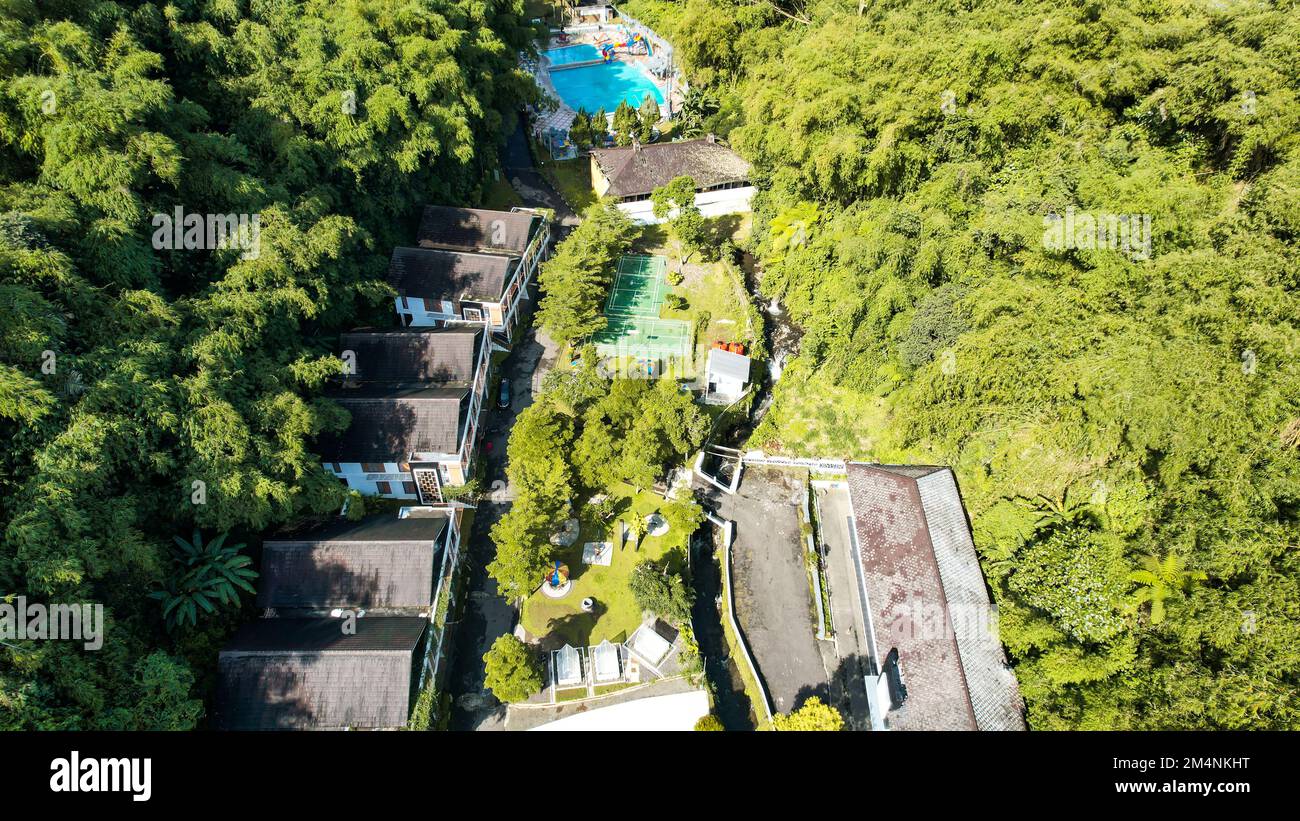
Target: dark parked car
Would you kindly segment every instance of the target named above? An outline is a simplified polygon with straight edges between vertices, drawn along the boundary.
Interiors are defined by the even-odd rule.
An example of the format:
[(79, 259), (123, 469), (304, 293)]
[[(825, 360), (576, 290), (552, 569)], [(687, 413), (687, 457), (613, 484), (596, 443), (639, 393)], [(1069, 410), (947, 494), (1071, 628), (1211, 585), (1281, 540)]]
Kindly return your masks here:
[(509, 408), (511, 397), (510, 390), (510, 382), (506, 379), (502, 379), (499, 387), (497, 399), (497, 407), (502, 409)]

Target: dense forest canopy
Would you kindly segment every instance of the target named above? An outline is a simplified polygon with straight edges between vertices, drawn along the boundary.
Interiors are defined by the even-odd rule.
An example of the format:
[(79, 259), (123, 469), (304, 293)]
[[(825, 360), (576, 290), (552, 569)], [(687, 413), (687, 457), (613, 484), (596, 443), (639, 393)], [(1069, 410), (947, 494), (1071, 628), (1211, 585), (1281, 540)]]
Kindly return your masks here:
[[(107, 623), (103, 650), (87, 653), (76, 643), (19, 641), (0, 646), (0, 729), (167, 729), (196, 727), (218, 647), (240, 615), (228, 607), (186, 629), (167, 630), (151, 593), (174, 583), (175, 534), (258, 531), (315, 512), (337, 510), (343, 491), (312, 455), (312, 436), (346, 423), (346, 413), (317, 397), (326, 377), (341, 367), (334, 357), (337, 330), (365, 321), (389, 324), (383, 275), (390, 248), (408, 239), (417, 207), (426, 203), (477, 204), (497, 162), (496, 148), (519, 106), (537, 93), (517, 59), (534, 41), (520, 0), (176, 0), (169, 2), (0, 2), (0, 440), (0, 597), (23, 595), (42, 601), (104, 603)], [(257, 215), (255, 242), (177, 251), (158, 247), (155, 217), (179, 210), (188, 215)]]
[[(864, 429), (870, 449), (845, 436), (840, 456), (954, 465), (1034, 728), (1300, 727), (1300, 104), (1300, 10), (1295, 2), (1168, 0), (1078, 3), (933, 0), (630, 0), (622, 7), (672, 40), (691, 77), (690, 113), (752, 160), (761, 190), (755, 222), (764, 293), (781, 298), (806, 334), (752, 443), (777, 449), (808, 427)], [(849, 390), (879, 412), (845, 419), (801, 417), (801, 396)]]

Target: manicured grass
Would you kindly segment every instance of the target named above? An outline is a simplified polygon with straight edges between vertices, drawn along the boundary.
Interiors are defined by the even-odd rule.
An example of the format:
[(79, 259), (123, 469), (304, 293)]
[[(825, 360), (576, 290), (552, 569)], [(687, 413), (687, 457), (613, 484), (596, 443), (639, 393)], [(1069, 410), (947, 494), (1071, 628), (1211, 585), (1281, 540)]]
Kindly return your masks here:
[(639, 682), (625, 682), (621, 683), (599, 686), (595, 687), (595, 696), (605, 695), (627, 689), (633, 687), (638, 686)]
[[(630, 507), (616, 517), (609, 527), (601, 526), (590, 513), (590, 508), (584, 504), (580, 511), (581, 535), (574, 545), (559, 552), (558, 559), (569, 567), (573, 587), (564, 599), (549, 599), (539, 589), (525, 600), (521, 620), (528, 633), (535, 636), (555, 635), (573, 646), (595, 645), (606, 639), (613, 641), (624, 641), (642, 621), (642, 615), (628, 588), (628, 579), (634, 566), (645, 559), (657, 560), (672, 552), (678, 561), (684, 561), (684, 535), (672, 531), (661, 537), (648, 536), (635, 548), (629, 545), (618, 548), (617, 519), (630, 520), (631, 516), (643, 517), (661, 509), (666, 502), (651, 492), (637, 493), (628, 485), (620, 485), (611, 495), (630, 501)], [(615, 545), (611, 566), (587, 566), (581, 562), (583, 542), (608, 540)], [(596, 600), (595, 613), (584, 613), (581, 608), (581, 600), (590, 596)]]
[[(666, 305), (660, 314), (661, 318), (683, 320), (689, 323), (695, 333), (694, 365), (702, 369), (708, 349), (714, 341), (749, 343), (761, 335), (757, 311), (750, 303), (741, 272), (733, 265), (722, 262), (704, 262), (697, 253), (684, 263), (679, 243), (671, 238), (665, 226), (654, 226), (644, 230), (642, 236), (634, 246), (635, 252), (665, 255), (669, 258), (669, 271), (683, 273), (683, 281), (670, 287), (670, 292), (686, 298), (687, 306), (683, 309), (670, 309)], [(707, 221), (720, 242), (722, 236), (739, 236), (748, 230), (748, 222), (732, 215)], [(702, 321), (707, 313), (708, 322)]]
[(581, 156), (574, 159), (557, 161), (549, 160), (542, 165), (541, 172), (574, 211), (580, 213), (597, 200), (592, 184), (589, 157)]

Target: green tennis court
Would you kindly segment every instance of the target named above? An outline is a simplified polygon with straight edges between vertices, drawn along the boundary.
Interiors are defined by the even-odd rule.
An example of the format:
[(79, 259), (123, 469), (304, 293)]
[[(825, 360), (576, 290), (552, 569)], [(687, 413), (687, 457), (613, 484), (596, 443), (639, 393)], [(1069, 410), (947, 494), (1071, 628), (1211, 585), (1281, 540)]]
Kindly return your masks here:
[(608, 317), (623, 316), (658, 317), (667, 288), (666, 277), (667, 261), (664, 256), (621, 256), (617, 265), (616, 276), (605, 307), (605, 312)]
[(691, 329), (688, 323), (678, 320), (668, 320), (631, 316), (608, 316), (607, 328), (593, 336), (593, 342), (599, 355), (617, 359), (656, 360), (655, 370), (657, 374), (667, 369), (670, 373), (678, 374), (689, 368), (692, 345)]

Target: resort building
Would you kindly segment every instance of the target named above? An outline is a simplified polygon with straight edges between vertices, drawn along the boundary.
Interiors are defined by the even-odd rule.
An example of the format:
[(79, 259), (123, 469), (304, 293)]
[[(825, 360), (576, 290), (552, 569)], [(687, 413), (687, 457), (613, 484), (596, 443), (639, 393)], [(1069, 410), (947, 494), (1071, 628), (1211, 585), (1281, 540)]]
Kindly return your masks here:
[(639, 225), (656, 224), (666, 220), (655, 217), (651, 200), (652, 191), (681, 176), (689, 176), (697, 183), (695, 203), (705, 217), (748, 212), (756, 189), (749, 180), (750, 167), (748, 162), (710, 136), (706, 138), (617, 148), (598, 149), (591, 152), (591, 172), (594, 191), (599, 197), (614, 197), (621, 208)]
[(387, 514), (369, 516), (356, 522), (341, 518), (326, 526), (265, 540), (257, 602), (272, 617), (326, 617), (341, 609), (362, 612), (369, 618), (398, 615), (432, 618), (441, 587), (459, 558), (461, 509), (411, 508), (403, 518)]
[(420, 617), (356, 618), (350, 631), (343, 629), (344, 622), (335, 618), (263, 618), (243, 626), (219, 653), (214, 725), (221, 730), (268, 730), (399, 729), (406, 725), (417, 696), (430, 650), (428, 619)]
[(585, 3), (570, 8), (567, 12), (569, 25), (576, 26), (595, 24), (604, 24), (610, 22), (614, 15), (613, 5), (602, 3)]
[(387, 278), (399, 294), (394, 302), (401, 326), (439, 326), (463, 322), (487, 323), (491, 330), (508, 340), (516, 324), (519, 306), (548, 251), (550, 235), (549, 220), (544, 212), (527, 209), (499, 211), (431, 206), (425, 208), (417, 235), (417, 247), (394, 249)]
[(243, 627), (219, 654), (216, 727), (229, 730), (292, 729), (396, 729), (405, 726), (419, 688), (438, 681), (440, 663), (448, 629), (447, 617), (460, 558), (462, 510), (409, 507), (355, 521), (340, 518), (315, 528), (282, 534), (264, 541), (258, 599), (264, 618)]
[(867, 691), (873, 730), (1026, 730), (1021, 696), (996, 631), (996, 619), (952, 470), (942, 467), (847, 464), (847, 475), (853, 522), (850, 530), (858, 560), (855, 566), (870, 650)]
[(352, 414), (349, 427), (341, 433), (320, 435), (317, 449), (329, 470), (350, 488), (363, 494), (415, 500), (428, 505), (444, 503), (443, 487), (463, 484), (468, 478), (478, 419), (471, 413), (475, 402), (469, 386), (447, 386), (366, 384), (332, 391), (325, 394)]
[(350, 412), (352, 421), (343, 432), (318, 436), (317, 449), (327, 469), (348, 487), (363, 494), (413, 500), (428, 505), (445, 503), (443, 487), (461, 485), (471, 476), (471, 466), (480, 431), (479, 421), (488, 384), (490, 359), (488, 335), (483, 325), (463, 325), (437, 328), (412, 328), (382, 332), (360, 331), (342, 335), (341, 344), (346, 373), (341, 385), (325, 394)]

